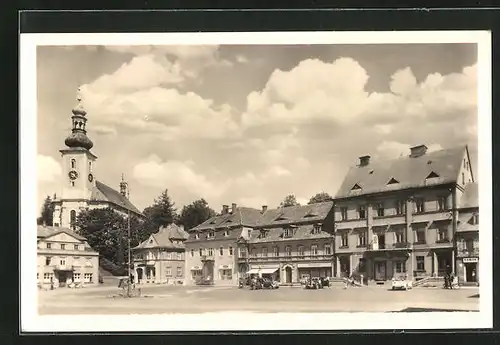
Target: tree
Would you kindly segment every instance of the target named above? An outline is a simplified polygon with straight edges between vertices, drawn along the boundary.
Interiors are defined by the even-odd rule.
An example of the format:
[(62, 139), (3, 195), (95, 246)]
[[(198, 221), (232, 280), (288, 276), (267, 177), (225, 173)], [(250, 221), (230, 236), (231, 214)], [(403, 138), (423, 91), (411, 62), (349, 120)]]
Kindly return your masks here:
[(183, 225), (186, 230), (188, 230), (202, 223), (210, 218), (215, 216), (216, 212), (210, 208), (207, 202), (203, 198), (198, 200), (197, 200), (188, 205), (184, 206), (181, 212), (179, 219), (179, 223)]
[[(95, 209), (82, 211), (77, 217), (76, 224), (78, 234), (86, 238), (88, 243), (95, 251), (99, 252), (100, 256), (107, 265), (106, 269), (115, 274), (121, 275), (126, 274), (128, 258), (128, 219), (110, 208), (104, 209)], [(131, 247), (134, 247), (147, 238), (144, 233), (143, 222), (131, 214), (130, 222), (131, 234)]]
[(308, 204), (314, 204), (323, 202), (330, 201), (333, 199), (328, 193), (324, 192), (320, 192), (310, 198)]
[(280, 207), (299, 206), (300, 204), (296, 199), (295, 195), (293, 194), (288, 194), (280, 204), (279, 207)]
[(42, 225), (44, 224), (48, 226), (52, 226), (53, 224), (53, 218), (54, 206), (50, 197), (51, 196), (47, 196), (44, 201), (41, 211), (41, 216), (37, 219), (37, 223), (38, 225)]
[(159, 227), (168, 225), (174, 223), (177, 217), (176, 213), (175, 204), (176, 203), (172, 202), (168, 194), (168, 189), (166, 189), (158, 198), (154, 200), (154, 204), (150, 206), (145, 208), (143, 212), (146, 218), (145, 223), (145, 228), (149, 233), (153, 233), (158, 231)]

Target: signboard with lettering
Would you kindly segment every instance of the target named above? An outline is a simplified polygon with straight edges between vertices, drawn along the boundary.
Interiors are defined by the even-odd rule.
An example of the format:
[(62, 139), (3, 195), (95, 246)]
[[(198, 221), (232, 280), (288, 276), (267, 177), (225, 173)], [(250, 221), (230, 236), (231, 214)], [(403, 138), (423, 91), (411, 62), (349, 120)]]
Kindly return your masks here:
[(478, 263), (479, 259), (480, 258), (472, 257), (470, 258), (463, 258), (463, 262), (466, 263)]

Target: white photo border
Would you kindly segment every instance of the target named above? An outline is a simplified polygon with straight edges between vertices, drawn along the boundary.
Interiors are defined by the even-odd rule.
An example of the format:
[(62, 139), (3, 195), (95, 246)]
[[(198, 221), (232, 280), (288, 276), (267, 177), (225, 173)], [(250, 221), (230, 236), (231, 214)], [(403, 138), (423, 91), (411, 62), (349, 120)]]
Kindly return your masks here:
[[(492, 221), (492, 159), (491, 136), (492, 98), (491, 33), (487, 31), (353, 31), (349, 32), (321, 31), (317, 32), (245, 32), (207, 33), (105, 33), (93, 34), (84, 33), (66, 34), (20, 34), (20, 41), (20, 185), (21, 199), (20, 236), (20, 323), (22, 332), (114, 332), (137, 331), (215, 331), (361, 330), (489, 328), (493, 327), (493, 292)], [(481, 283), (480, 288), (480, 312), (458, 312), (445, 314), (437, 312), (415, 313), (272, 313), (229, 312), (194, 314), (129, 315), (106, 316), (102, 315), (38, 316), (38, 294), (35, 276), (36, 256), (37, 180), (32, 172), (37, 171), (36, 161), (37, 115), (36, 60), (37, 46), (106, 45), (178, 45), (243, 44), (247, 45), (268, 44), (281, 45), (304, 44), (372, 44), (449, 43), (476, 43), (478, 48), (478, 146), (479, 203), (481, 211), (480, 260)]]

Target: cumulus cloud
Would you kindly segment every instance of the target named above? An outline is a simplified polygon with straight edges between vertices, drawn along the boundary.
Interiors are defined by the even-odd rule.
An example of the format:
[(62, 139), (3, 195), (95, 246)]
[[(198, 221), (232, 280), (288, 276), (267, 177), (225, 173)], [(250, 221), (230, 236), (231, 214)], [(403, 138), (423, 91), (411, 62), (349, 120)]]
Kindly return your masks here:
[(37, 177), (39, 182), (53, 182), (57, 181), (57, 178), (61, 176), (62, 170), (59, 162), (52, 157), (39, 154), (37, 156)]

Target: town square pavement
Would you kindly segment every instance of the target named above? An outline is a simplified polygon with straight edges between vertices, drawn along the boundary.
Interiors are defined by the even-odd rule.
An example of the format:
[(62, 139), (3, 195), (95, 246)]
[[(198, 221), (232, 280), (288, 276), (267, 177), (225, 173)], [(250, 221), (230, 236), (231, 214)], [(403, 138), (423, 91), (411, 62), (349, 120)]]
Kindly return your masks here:
[(440, 288), (417, 288), (407, 291), (391, 291), (388, 286), (353, 287), (348, 289), (338, 286), (317, 290), (306, 290), (300, 287), (282, 287), (276, 290), (259, 290), (239, 289), (235, 287), (209, 287), (150, 285), (141, 287), (141, 297), (125, 298), (118, 296), (122, 290), (115, 286), (100, 286), (77, 289), (62, 288), (50, 291), (39, 291), (38, 300), (38, 310), (40, 315), (53, 314), (124, 314), (195, 313), (227, 311), (270, 312), (385, 312), (418, 311), (479, 311), (479, 288), (464, 288), (457, 290), (447, 290)]

